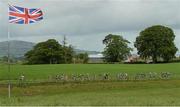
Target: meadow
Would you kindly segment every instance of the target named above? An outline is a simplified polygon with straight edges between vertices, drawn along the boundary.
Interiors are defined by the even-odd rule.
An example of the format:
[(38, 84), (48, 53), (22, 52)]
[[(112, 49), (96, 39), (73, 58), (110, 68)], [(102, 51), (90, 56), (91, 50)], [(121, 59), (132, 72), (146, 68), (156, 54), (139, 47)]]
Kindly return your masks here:
[(125, 72), (129, 74), (143, 73), (154, 72), (160, 73), (161, 72), (169, 72), (173, 74), (174, 74), (174, 78), (180, 78), (180, 63), (172, 63), (168, 64), (69, 64), (51, 65), (11, 65), (10, 69), (10, 74), (7, 71), (8, 66), (6, 65), (0, 65), (0, 80), (6, 80), (9, 78), (8, 75), (10, 75), (10, 78), (13, 80), (13, 79), (17, 79), (21, 74), (25, 75), (27, 79), (35, 79), (33, 80), (40, 79), (46, 79), (51, 75), (55, 75), (63, 73), (68, 74), (98, 74), (109, 73), (113, 75), (113, 74), (117, 74), (121, 72)]
[[(25, 105), (50, 105), (54, 106), (59, 105), (70, 105), (83, 106), (87, 105), (91, 106), (96, 105), (129, 105), (127, 106), (136, 105), (146, 105), (144, 106), (153, 105), (168, 105), (166, 106), (175, 105), (180, 105), (180, 63), (171, 63), (169, 64), (72, 64), (50, 65), (11, 65), (11, 70), (10, 74), (8, 74), (7, 69), (7, 65), (0, 65), (0, 105), (6, 106), (9, 105), (18, 105), (16, 106)], [(60, 73), (73, 74), (87, 74), (85, 73), (94, 74), (100, 74), (104, 73), (117, 74), (121, 72), (125, 72), (132, 75), (139, 73), (158, 72), (156, 73), (165, 72), (169, 72), (173, 74), (173, 78), (166, 80), (152, 80), (130, 81), (96, 81), (77, 83), (67, 82), (69, 83), (50, 83), (46, 82), (42, 83), (32, 84), (26, 87), (19, 87), (15, 85), (12, 88), (12, 97), (9, 99), (7, 96), (7, 85), (4, 84), (7, 83), (8, 77), (10, 75), (12, 81), (17, 79), (20, 74), (24, 74), (27, 80), (38, 80), (42, 81), (47, 79), (49, 75), (55, 75)]]

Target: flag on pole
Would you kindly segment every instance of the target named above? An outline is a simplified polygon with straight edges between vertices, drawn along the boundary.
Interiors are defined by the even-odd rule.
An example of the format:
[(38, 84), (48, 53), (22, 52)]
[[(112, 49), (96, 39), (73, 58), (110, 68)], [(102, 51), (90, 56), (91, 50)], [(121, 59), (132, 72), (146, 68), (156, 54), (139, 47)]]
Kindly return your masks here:
[(15, 6), (9, 5), (9, 23), (18, 24), (29, 24), (34, 23), (38, 21), (41, 21), (43, 18), (43, 11), (42, 13), (41, 9), (31, 8), (31, 9)]

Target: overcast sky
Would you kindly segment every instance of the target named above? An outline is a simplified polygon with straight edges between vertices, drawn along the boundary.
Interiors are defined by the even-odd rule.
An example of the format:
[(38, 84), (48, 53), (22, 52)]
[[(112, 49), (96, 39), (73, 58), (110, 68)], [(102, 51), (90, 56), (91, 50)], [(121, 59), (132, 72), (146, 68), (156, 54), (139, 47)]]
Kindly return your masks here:
[[(109, 33), (122, 35), (125, 38), (132, 42), (131, 46), (133, 47), (133, 43), (135, 39), (139, 34), (139, 32), (147, 27), (154, 25), (164, 25), (170, 27), (174, 30), (176, 37), (175, 41), (176, 45), (180, 50), (180, 0), (9, 0), (9, 4), (23, 7), (32, 8), (41, 8), (44, 14), (44, 20), (34, 24), (28, 25), (23, 25), (9, 24), (10, 33), (11, 39), (16, 40), (22, 40), (34, 42), (38, 42), (46, 40), (52, 38), (56, 39), (61, 42), (64, 34), (66, 35), (68, 42), (74, 46), (79, 49), (102, 51), (104, 47), (102, 41), (106, 35), (111, 34)], [(8, 14), (7, 0), (0, 0), (0, 41), (7, 40)]]

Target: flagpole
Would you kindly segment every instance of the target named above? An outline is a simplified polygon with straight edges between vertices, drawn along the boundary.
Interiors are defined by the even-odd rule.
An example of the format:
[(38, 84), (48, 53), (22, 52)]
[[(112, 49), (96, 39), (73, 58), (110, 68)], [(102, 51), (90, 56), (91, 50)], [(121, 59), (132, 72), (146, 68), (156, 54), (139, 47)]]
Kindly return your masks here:
[(8, 28), (8, 75), (9, 73), (8, 78), (9, 78), (8, 83), (8, 95), (10, 99), (11, 96), (11, 88), (10, 75), (10, 38), (9, 25)]
[[(8, 97), (11, 98), (11, 87), (10, 74), (10, 36), (9, 23), (9, 18), (8, 20)], [(9, 7), (8, 9), (8, 16), (9, 14)], [(10, 4), (6, 5), (9, 6), (9, 5)]]

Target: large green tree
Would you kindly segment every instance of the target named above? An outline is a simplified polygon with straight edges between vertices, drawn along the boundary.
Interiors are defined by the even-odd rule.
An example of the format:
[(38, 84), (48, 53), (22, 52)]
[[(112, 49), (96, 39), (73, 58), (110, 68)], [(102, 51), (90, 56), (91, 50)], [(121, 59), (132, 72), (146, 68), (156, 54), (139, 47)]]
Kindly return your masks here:
[[(34, 48), (26, 53), (25, 55), (26, 61), (27, 59), (27, 64), (55, 64), (62, 63), (68, 63), (72, 61), (72, 57), (71, 57), (73, 53), (73, 49), (70, 47), (64, 47), (55, 40), (54, 39), (50, 39), (44, 42), (41, 42), (34, 46)], [(68, 56), (66, 58), (66, 62), (65, 62), (64, 57), (65, 54), (64, 52), (65, 49), (67, 53), (66, 53)]]
[(175, 55), (178, 49), (176, 47), (174, 43), (175, 35), (172, 29), (171, 28), (159, 25), (154, 25), (156, 26), (149, 27), (144, 30), (140, 32), (139, 36), (137, 37), (134, 45), (137, 49), (139, 56), (146, 59), (147, 58), (152, 58), (153, 62), (157, 64), (158, 58), (161, 58), (166, 62), (170, 61)]
[(125, 59), (126, 59), (128, 55), (129, 55), (131, 50), (132, 50), (128, 45), (130, 42), (122, 37), (123, 36), (110, 34), (108, 35), (107, 35), (103, 41), (103, 45), (104, 44), (107, 46), (104, 49), (103, 56), (104, 54), (104, 58), (106, 62), (120, 62)]
[(72, 60), (74, 56), (74, 50), (72, 45), (68, 45), (70, 46), (63, 46), (62, 59), (63, 57), (62, 63), (69, 64), (67, 63), (72, 63)]
[(76, 55), (75, 56), (75, 61), (78, 63), (88, 63), (89, 57), (88, 58), (88, 53), (80, 53)]

